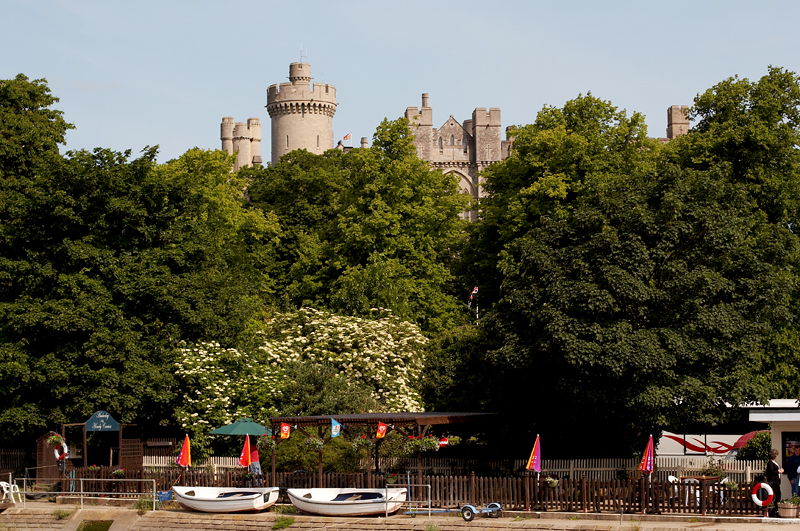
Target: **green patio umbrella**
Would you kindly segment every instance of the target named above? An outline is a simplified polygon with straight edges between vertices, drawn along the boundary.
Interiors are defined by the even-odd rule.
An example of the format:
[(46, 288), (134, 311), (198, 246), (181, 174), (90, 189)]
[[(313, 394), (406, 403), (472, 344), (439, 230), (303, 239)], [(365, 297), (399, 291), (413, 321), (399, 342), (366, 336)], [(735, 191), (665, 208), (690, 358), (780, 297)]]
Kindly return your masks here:
[(269, 436), (272, 436), (272, 431), (264, 426), (257, 423), (247, 418), (242, 418), (231, 424), (223, 426), (211, 431), (210, 434), (225, 435), (249, 435), (260, 436), (265, 434)]

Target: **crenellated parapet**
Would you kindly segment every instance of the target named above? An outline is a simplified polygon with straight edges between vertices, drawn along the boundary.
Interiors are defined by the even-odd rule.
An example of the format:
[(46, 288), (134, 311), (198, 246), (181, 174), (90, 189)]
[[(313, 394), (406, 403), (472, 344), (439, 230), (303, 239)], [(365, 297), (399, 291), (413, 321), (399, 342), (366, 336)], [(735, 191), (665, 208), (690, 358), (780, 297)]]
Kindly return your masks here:
[(271, 85), (267, 90), (267, 110), (271, 119), (272, 163), (277, 163), (283, 155), (297, 149), (305, 149), (312, 153), (320, 154), (333, 147), (332, 119), (336, 111), (336, 89), (331, 85), (320, 83), (312, 83), (309, 63), (291, 63), (289, 70), (289, 82)]
[(249, 118), (247, 123), (239, 122), (234, 122), (233, 117), (223, 117), (221, 124), (221, 134), (222, 150), (231, 155), (236, 153), (237, 157), (234, 167), (234, 171), (242, 167), (249, 166), (262, 163), (260, 152), (261, 130), (260, 120), (257, 118)]

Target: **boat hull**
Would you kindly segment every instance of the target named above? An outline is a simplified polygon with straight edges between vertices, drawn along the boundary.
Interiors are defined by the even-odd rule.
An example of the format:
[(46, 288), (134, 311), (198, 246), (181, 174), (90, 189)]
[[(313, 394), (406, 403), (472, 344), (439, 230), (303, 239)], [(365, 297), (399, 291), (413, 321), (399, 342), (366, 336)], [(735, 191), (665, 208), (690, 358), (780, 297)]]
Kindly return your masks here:
[(176, 487), (172, 488), (176, 500), (183, 508), (194, 511), (212, 513), (257, 512), (265, 509), (275, 504), (279, 495), (279, 487), (257, 488), (225, 488), (203, 487)]
[(407, 488), (389, 488), (387, 497), (387, 489), (363, 489), (353, 488), (333, 489), (311, 488), (309, 489), (287, 489), (287, 493), (293, 505), (298, 511), (308, 514), (331, 516), (358, 516), (379, 515), (387, 512), (392, 513), (398, 511), (406, 500)]

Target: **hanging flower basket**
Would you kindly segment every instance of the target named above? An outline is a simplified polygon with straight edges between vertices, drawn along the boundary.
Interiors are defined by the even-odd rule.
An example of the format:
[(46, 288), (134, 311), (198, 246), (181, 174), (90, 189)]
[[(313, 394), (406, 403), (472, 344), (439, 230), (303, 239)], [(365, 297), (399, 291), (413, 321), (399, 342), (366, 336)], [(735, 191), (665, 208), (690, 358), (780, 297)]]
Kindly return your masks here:
[(322, 450), (324, 446), (324, 442), (321, 438), (317, 437), (309, 437), (303, 443), (305, 447), (309, 449), (318, 451)]
[(555, 478), (554, 478), (549, 477), (544, 479), (544, 481), (545, 485), (549, 488), (555, 488), (559, 485), (559, 481)]
[(432, 436), (421, 437), (409, 436), (409, 437), (406, 443), (406, 451), (409, 453), (414, 453), (418, 451), (424, 452), (429, 451), (439, 451), (439, 439)]
[(124, 478), (126, 473), (125, 469), (124, 468), (120, 468), (113, 471), (111, 474), (114, 478)]
[(277, 442), (275, 436), (269, 436), (265, 434), (258, 438), (257, 442), (257, 446), (258, 450), (267, 453), (271, 453), (271, 451), (277, 447)]
[(357, 451), (363, 448), (367, 448), (373, 446), (373, 441), (365, 435), (361, 435), (361, 436), (353, 440), (352, 447), (353, 451)]
[(59, 446), (63, 444), (64, 444), (65, 440), (64, 439), (61, 435), (56, 434), (49, 436), (46, 442), (47, 446)]

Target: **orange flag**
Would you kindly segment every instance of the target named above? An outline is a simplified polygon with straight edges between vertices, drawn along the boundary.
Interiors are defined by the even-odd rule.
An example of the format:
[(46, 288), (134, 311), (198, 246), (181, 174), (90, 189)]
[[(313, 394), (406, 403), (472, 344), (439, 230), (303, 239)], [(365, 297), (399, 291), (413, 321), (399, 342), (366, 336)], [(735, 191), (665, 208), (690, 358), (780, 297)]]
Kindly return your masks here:
[(252, 464), (250, 443), (249, 439), (249, 435), (246, 435), (244, 446), (240, 455), (239, 461), (239, 465), (244, 467), (248, 467)]
[(287, 423), (282, 423), (280, 429), (280, 438), (283, 439), (288, 439), (290, 436), (290, 425), (286, 424)]
[(177, 464), (184, 467), (191, 467), (191, 462), (190, 441), (187, 433), (181, 449), (181, 450), (176, 461)]
[(384, 423), (380, 422), (379, 423), (378, 428), (376, 436), (377, 440), (385, 437), (388, 427), (388, 425)]

